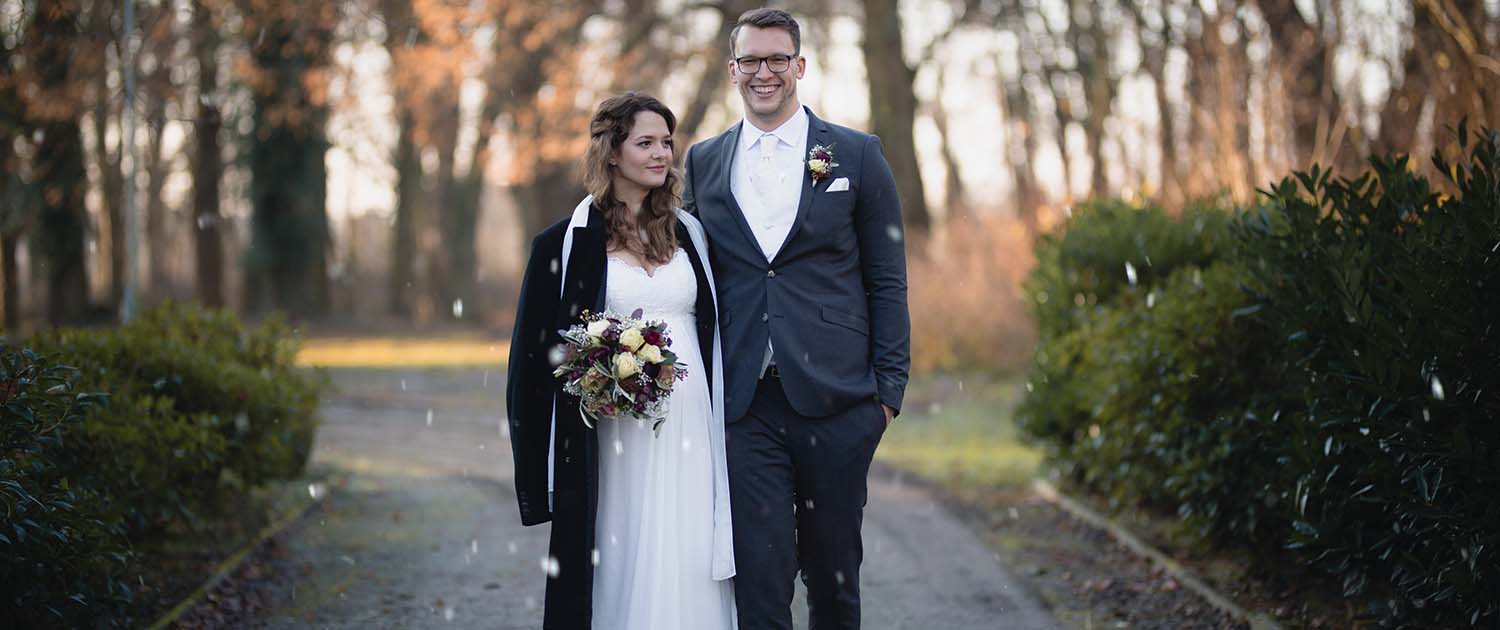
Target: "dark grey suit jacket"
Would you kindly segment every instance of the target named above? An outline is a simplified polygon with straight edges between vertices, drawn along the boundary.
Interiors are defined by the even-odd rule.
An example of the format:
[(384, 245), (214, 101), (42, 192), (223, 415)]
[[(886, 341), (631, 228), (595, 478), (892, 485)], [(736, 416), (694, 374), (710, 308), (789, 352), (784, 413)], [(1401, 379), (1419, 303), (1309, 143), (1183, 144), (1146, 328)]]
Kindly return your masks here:
[[(895, 181), (877, 137), (820, 120), (809, 111), (808, 150), (818, 144), (832, 149), (836, 169), (816, 184), (804, 168), (800, 206), (788, 237), (773, 259), (768, 263), (731, 191), (731, 161), (736, 157), (741, 124), (688, 149), (683, 207), (700, 218), (706, 229), (717, 286), (724, 356), (726, 419), (732, 423), (746, 414), (755, 391), (769, 338), (788, 400), (800, 415), (825, 417), (872, 398), (899, 411), (908, 379), (910, 335), (902, 217)], [(826, 189), (839, 178), (848, 178), (848, 190), (831, 192)]]

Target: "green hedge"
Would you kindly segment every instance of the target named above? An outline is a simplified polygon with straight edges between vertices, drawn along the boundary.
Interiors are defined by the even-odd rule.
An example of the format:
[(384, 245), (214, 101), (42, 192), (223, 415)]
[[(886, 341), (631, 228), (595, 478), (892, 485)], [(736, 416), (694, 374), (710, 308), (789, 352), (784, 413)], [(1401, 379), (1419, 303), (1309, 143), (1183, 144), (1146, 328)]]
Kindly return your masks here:
[[(30, 459), (32, 466), (95, 498), (89, 512), (109, 524), (109, 541), (96, 551), (126, 547), (200, 525), (203, 518), (233, 509), (253, 486), (300, 475), (311, 452), (321, 380), (310, 377), (294, 365), (297, 342), (286, 324), (276, 319), (248, 329), (230, 313), (170, 303), (144, 312), (130, 323), (115, 329), (58, 329), (30, 340), (36, 354), (75, 367), (69, 386), (83, 391), (108, 393), (108, 404), (94, 404), (55, 427), (56, 446)], [(7, 581), (0, 588), (4, 603), (24, 613), (43, 614), (48, 606), (66, 615), (75, 613), (65, 599), (24, 597), (25, 592)], [(36, 521), (43, 530), (59, 530), (73, 526), (66, 520)], [(73, 577), (72, 568), (55, 566), (58, 575)], [(47, 612), (38, 622), (59, 617)]]
[(25, 628), (41, 625), (90, 625), (89, 620), (116, 616), (130, 600), (130, 588), (122, 579), (132, 557), (121, 525), (111, 516), (107, 498), (74, 474), (88, 464), (74, 447), (74, 438), (82, 433), (86, 413), (104, 401), (101, 395), (79, 392), (77, 370), (0, 339), (0, 595), (0, 610), (9, 621)]
[[(1449, 194), (1439, 194), (1402, 159), (1372, 159), (1369, 173), (1349, 181), (1315, 170), (1276, 184), (1261, 206), (1235, 215), (1200, 208), (1172, 221), (1157, 210), (1096, 203), (1079, 210), (1061, 234), (1038, 242), (1039, 267), (1026, 287), (1041, 333), (1028, 393), (1019, 410), (1024, 427), (1047, 444), (1054, 460), (1074, 481), (1120, 500), (1172, 509), (1199, 535), (1238, 544), (1280, 546), (1340, 579), (1348, 596), (1368, 603), (1369, 614), (1391, 624), (1467, 625), (1500, 623), (1500, 423), (1500, 346), (1495, 328), (1500, 312), (1500, 154), (1494, 132), (1478, 135), (1459, 165), (1434, 158)], [(1140, 270), (1147, 255), (1171, 267), (1148, 275)], [(1125, 262), (1135, 267), (1135, 283), (1126, 276)], [(1055, 296), (1076, 296), (1058, 306)]]

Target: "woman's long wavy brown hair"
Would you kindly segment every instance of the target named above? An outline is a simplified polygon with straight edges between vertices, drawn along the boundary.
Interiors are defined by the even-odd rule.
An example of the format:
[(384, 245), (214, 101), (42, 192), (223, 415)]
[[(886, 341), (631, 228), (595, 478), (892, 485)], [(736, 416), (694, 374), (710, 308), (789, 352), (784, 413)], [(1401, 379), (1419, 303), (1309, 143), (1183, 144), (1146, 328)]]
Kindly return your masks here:
[[(655, 97), (632, 91), (605, 100), (599, 106), (590, 124), (591, 140), (585, 156), (584, 185), (604, 214), (609, 236), (608, 249), (627, 249), (656, 264), (664, 264), (670, 261), (677, 247), (675, 212), (681, 202), (681, 176), (675, 166), (675, 145), (664, 184), (647, 192), (638, 220), (633, 220), (624, 205), (615, 196), (615, 167), (609, 164), (629, 135), (637, 113), (652, 112), (660, 115), (666, 122), (669, 133), (674, 133), (677, 122), (674, 113)], [(637, 226), (644, 231), (644, 242), (636, 230)]]

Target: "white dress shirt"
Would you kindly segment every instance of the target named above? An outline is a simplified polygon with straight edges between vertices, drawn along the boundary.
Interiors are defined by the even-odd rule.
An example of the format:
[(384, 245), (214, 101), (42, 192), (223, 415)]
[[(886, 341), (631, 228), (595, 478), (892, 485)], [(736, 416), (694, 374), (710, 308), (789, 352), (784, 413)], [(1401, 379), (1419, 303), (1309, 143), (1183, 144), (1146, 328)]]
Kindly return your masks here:
[(767, 260), (773, 259), (790, 232), (800, 203), (809, 119), (805, 111), (799, 106), (794, 115), (777, 129), (767, 132), (756, 127), (747, 119), (742, 122), (738, 151), (732, 165), (731, 190)]
[[(795, 220), (801, 196), (807, 137), (810, 122), (806, 110), (798, 106), (794, 115), (775, 130), (763, 131), (746, 119), (742, 122), (738, 151), (731, 167), (731, 191), (767, 260), (773, 260), (789, 234)], [(769, 339), (761, 373), (773, 362), (773, 350)]]

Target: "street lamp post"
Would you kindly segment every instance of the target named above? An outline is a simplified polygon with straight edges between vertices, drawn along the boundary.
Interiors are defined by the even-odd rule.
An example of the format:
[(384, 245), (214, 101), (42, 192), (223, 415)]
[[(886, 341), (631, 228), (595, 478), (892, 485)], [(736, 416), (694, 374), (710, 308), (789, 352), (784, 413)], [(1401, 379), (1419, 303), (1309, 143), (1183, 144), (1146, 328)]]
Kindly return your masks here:
[(121, 44), (124, 81), (124, 101), (122, 110), (123, 144), (121, 155), (125, 165), (122, 213), (124, 217), (126, 237), (126, 247), (123, 277), (115, 279), (123, 285), (119, 316), (121, 323), (131, 321), (135, 308), (139, 243), (135, 194), (136, 189), (135, 182), (137, 167), (135, 139), (135, 115), (134, 108), (136, 95), (135, 54), (133, 43), (135, 27), (134, 0), (123, 0), (124, 15)]

